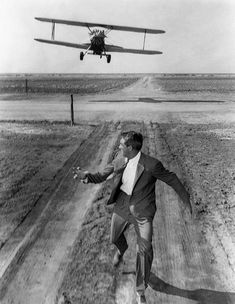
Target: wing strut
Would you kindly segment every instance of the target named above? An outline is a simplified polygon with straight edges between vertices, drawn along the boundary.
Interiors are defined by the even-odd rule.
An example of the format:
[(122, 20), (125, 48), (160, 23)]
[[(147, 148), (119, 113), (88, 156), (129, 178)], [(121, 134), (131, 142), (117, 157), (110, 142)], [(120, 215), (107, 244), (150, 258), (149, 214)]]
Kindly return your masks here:
[(144, 37), (143, 49), (144, 51), (145, 44), (146, 34), (146, 30), (145, 28)]
[(87, 26), (88, 30), (89, 28), (90, 33), (92, 33), (92, 31), (88, 25)]
[(85, 56), (88, 52), (91, 47), (91, 45), (90, 45), (85, 52), (84, 55)]
[(52, 22), (52, 29), (51, 40), (54, 40), (55, 36), (55, 22)]

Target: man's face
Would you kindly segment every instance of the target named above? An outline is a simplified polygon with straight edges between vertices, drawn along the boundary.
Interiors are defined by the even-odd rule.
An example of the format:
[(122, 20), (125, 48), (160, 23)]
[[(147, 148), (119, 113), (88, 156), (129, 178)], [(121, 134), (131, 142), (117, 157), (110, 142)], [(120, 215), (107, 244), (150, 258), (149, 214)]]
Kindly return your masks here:
[(130, 153), (132, 149), (132, 148), (131, 146), (127, 146), (126, 147), (124, 138), (121, 138), (119, 148), (122, 152), (123, 156), (123, 157), (127, 157), (129, 160)]

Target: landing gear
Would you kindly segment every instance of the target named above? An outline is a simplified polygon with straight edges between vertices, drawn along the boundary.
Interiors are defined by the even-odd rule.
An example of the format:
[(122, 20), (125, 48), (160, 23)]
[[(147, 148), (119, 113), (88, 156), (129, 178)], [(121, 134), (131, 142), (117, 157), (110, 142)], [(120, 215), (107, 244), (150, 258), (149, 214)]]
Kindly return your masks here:
[(82, 61), (84, 57), (84, 53), (82, 52), (80, 52), (80, 60)]
[(107, 56), (107, 63), (110, 63), (111, 59), (111, 55), (107, 55), (106, 58)]

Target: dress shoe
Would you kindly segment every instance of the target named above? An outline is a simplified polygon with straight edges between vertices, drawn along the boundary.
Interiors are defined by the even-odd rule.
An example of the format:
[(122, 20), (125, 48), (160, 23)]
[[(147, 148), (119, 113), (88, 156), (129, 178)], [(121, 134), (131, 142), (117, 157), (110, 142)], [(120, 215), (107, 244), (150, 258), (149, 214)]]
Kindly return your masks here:
[(117, 251), (114, 256), (113, 261), (113, 265), (114, 267), (118, 267), (123, 258), (123, 255), (118, 251)]
[(142, 295), (137, 294), (137, 303), (140, 304), (147, 304), (146, 298), (144, 294)]

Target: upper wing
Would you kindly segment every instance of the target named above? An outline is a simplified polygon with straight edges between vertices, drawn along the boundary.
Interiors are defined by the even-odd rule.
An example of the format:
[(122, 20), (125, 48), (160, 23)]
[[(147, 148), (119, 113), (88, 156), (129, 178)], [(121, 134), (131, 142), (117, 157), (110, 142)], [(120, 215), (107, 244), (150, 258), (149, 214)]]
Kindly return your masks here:
[(162, 52), (153, 50), (148, 50), (134, 49), (124, 48), (119, 46), (111, 45), (107, 45), (106, 43), (105, 48), (106, 52), (114, 52), (127, 53), (144, 54), (151, 55), (158, 54), (162, 54)]
[(53, 44), (57, 45), (61, 45), (69, 47), (77, 48), (82, 49), (88, 49), (90, 45), (90, 43), (80, 44), (66, 42), (54, 40), (38, 39), (34, 39), (34, 40), (45, 43)]
[(113, 30), (128, 31), (134, 32), (147, 33), (156, 34), (165, 33), (165, 31), (156, 29), (141, 28), (137, 27), (123, 26), (112, 25), (96, 23), (85, 22), (75, 21), (65, 20), (57, 19), (43, 18), (39, 17), (35, 17), (35, 19), (40, 21), (47, 22), (57, 23), (71, 25), (75, 26), (94, 27), (102, 27)]

